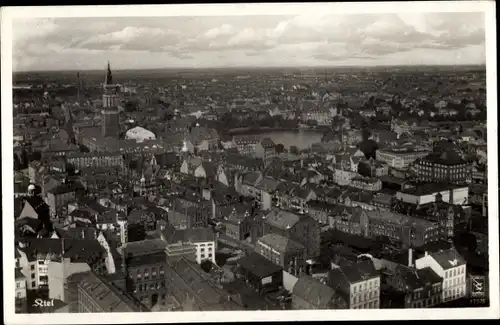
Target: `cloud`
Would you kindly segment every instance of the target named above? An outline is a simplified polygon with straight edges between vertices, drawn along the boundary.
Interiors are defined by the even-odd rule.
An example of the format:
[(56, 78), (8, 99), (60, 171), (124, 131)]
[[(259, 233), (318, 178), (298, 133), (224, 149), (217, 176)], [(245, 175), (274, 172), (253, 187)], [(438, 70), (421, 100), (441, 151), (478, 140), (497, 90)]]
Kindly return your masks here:
[(111, 32), (106, 34), (96, 35), (82, 41), (75, 42), (71, 45), (80, 48), (103, 50), (109, 49), (111, 46), (119, 45), (121, 50), (140, 51), (161, 51), (162, 47), (176, 44), (180, 38), (180, 32), (169, 30), (164, 30), (159, 28), (137, 27), (131, 27), (129, 26), (117, 31)]
[[(330, 62), (367, 62), (372, 65), (381, 62), (393, 62), (400, 65), (409, 62), (435, 62), (436, 58), (417, 57), (426, 51), (440, 56), (439, 60), (448, 64), (454, 60), (477, 59), (481, 57), (466, 49), (484, 47), (485, 37), (484, 15), (474, 13), (350, 14), (337, 14), (314, 10), (296, 16), (178, 17), (92, 18), (16, 19), (13, 26), (14, 52), (16, 68), (31, 69), (41, 66), (65, 68), (77, 61), (80, 66), (94, 66), (101, 57), (115, 61), (119, 67), (131, 64), (135, 67), (175, 65), (211, 65), (211, 59), (237, 65), (261, 64), (265, 65), (294, 64), (314, 65)], [(141, 53), (141, 60), (131, 60)]]

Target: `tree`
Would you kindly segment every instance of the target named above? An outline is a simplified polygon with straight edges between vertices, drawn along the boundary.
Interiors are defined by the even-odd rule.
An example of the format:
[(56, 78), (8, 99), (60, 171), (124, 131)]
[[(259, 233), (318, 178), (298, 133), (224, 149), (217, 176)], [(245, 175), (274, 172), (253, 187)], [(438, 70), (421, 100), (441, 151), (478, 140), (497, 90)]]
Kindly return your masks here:
[(297, 146), (290, 146), (290, 151), (289, 149), (290, 153), (291, 153), (295, 155), (298, 155), (299, 154), (299, 150)]
[(285, 149), (283, 144), (279, 143), (281, 144), (277, 144), (275, 147), (275, 150), (277, 154), (283, 153)]

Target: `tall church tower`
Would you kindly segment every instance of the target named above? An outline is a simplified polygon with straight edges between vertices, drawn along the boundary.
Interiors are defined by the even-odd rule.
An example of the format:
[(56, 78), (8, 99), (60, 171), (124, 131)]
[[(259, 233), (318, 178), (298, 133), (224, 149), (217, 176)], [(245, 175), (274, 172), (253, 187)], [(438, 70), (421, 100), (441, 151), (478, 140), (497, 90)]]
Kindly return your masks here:
[(104, 90), (102, 108), (101, 113), (101, 117), (102, 137), (109, 137), (118, 138), (120, 131), (119, 118), (117, 104), (116, 100), (117, 94), (117, 85), (113, 84), (112, 74), (110, 67), (110, 63), (108, 62), (105, 81), (104, 82)]

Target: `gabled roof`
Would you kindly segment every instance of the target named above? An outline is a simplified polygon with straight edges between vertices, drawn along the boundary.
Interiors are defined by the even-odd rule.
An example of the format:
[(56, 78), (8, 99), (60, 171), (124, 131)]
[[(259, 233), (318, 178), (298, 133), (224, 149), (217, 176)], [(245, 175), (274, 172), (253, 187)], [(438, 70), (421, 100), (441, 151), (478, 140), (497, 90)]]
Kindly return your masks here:
[(215, 235), (214, 231), (210, 228), (198, 228), (184, 229), (180, 230), (173, 227), (169, 225), (163, 233), (163, 237), (164, 236), (167, 243), (171, 244), (181, 242), (186, 243), (190, 243), (211, 242), (215, 241)]
[(330, 304), (334, 298), (336, 294), (335, 290), (329, 286), (320, 282), (319, 280), (315, 279), (310, 276), (301, 276), (297, 281), (293, 289), (293, 295), (299, 297), (313, 305), (317, 309), (325, 309), (330, 307)]
[(242, 175), (242, 183), (253, 186), (255, 186), (258, 180), (262, 175), (260, 172), (248, 172)]
[(282, 271), (282, 268), (255, 252), (253, 252), (238, 260), (238, 264), (243, 268), (260, 278), (264, 278), (270, 276), (275, 273)]
[(465, 259), (458, 253), (454, 247), (450, 248), (451, 249), (440, 251), (442, 252), (431, 253), (430, 256), (445, 270), (453, 268), (458, 266), (465, 265), (466, 263)]
[(341, 267), (341, 271), (344, 275), (348, 282), (352, 284), (374, 278), (379, 276), (372, 261), (370, 260), (364, 260), (357, 263)]
[(129, 242), (124, 246), (122, 247), (124, 256), (130, 256), (130, 254), (133, 256), (138, 256), (151, 254), (155, 252), (164, 252), (167, 243), (160, 239), (147, 239), (141, 241)]
[(301, 218), (301, 216), (297, 214), (288, 211), (276, 209), (272, 209), (266, 216), (265, 222), (273, 226), (283, 230), (288, 229), (294, 227), (296, 223), (298, 223)]
[(264, 177), (259, 181), (255, 184), (255, 187), (260, 190), (268, 192), (272, 192), (275, 191), (278, 186), (279, 182), (274, 179), (270, 177), (266, 176), (267, 177)]
[(260, 142), (263, 147), (266, 148), (273, 148), (275, 145), (273, 141), (269, 138), (267, 137), (263, 137), (265, 138), (262, 138)]
[(276, 250), (276, 251), (284, 253), (302, 251), (305, 249), (303, 245), (292, 240), (286, 237), (277, 234), (271, 233), (273, 234), (268, 234), (261, 237), (258, 241)]
[(92, 272), (88, 272), (79, 282), (79, 287), (81, 287), (104, 312), (134, 312), (147, 311), (147, 309), (135, 300), (122, 292), (109, 281)]

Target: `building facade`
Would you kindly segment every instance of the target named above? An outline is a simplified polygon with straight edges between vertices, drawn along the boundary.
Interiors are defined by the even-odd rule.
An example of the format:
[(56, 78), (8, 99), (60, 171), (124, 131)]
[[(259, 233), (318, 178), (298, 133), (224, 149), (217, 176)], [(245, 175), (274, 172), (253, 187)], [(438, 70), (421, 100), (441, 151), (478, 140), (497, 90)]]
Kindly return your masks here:
[(425, 256), (420, 258), (415, 261), (415, 265), (417, 269), (430, 268), (443, 279), (442, 284), (442, 294), (441, 301), (444, 303), (462, 298), (467, 295), (466, 261), (457, 253), (457, 251), (453, 248), (447, 250), (435, 253), (426, 254)]

